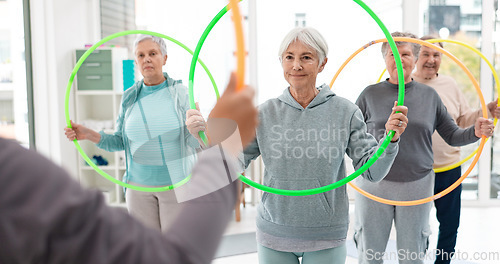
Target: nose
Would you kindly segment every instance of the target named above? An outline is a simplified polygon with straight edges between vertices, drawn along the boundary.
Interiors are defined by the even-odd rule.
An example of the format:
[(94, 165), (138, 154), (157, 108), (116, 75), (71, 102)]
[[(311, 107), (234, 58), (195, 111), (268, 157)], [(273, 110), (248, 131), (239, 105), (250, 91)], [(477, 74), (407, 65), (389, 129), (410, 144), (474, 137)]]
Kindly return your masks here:
[[(403, 59), (401, 59), (402, 66), (404, 67), (406, 65), (406, 61)], [(396, 66), (397, 68), (397, 65)]]
[(299, 59), (295, 59), (293, 62), (293, 70), (297, 70), (297, 71), (302, 69), (302, 67)]

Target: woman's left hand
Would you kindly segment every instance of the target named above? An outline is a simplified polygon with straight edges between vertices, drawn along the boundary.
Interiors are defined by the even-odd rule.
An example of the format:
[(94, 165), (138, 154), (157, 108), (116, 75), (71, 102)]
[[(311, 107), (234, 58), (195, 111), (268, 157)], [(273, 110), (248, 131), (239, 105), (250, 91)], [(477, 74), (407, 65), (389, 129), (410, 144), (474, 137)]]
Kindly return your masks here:
[(206, 129), (206, 123), (200, 111), (199, 110), (199, 105), (200, 104), (196, 103), (196, 109), (189, 109), (186, 113), (186, 121), (185, 123), (189, 131), (194, 137), (200, 141), (201, 139), (199, 135), (200, 130), (201, 131), (205, 131)]
[(492, 120), (483, 118), (484, 117), (480, 117), (476, 120), (475, 127), (475, 133), (476, 137), (481, 138), (484, 134), (484, 136), (489, 137), (493, 135), (494, 131), (494, 125)]
[[(408, 110), (409, 109), (405, 106), (399, 106), (397, 105), (397, 101), (395, 101), (394, 106), (386, 124), (385, 123), (386, 133), (390, 133), (388, 132), (394, 129), (395, 133), (391, 141), (392, 142), (394, 142), (398, 140), (401, 135), (405, 130), (407, 126), (408, 122), (407, 114)], [(395, 113), (399, 111), (401, 113)]]

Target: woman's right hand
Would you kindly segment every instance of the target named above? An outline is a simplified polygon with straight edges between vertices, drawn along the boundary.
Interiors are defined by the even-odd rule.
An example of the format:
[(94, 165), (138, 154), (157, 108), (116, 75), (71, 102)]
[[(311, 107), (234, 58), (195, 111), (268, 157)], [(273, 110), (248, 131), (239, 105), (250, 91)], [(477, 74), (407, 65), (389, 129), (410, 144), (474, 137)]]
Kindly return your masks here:
[(391, 141), (392, 142), (396, 142), (407, 127), (408, 121), (407, 115), (408, 109), (407, 107), (402, 105), (400, 106), (397, 105), (397, 101), (395, 101), (392, 110), (391, 114), (388, 120), (385, 125), (386, 129), (386, 133), (388, 133), (392, 130), (396, 132), (395, 133)]
[(70, 121), (71, 123), (72, 128), (67, 127), (65, 128), (64, 129), (66, 137), (71, 141), (75, 140), (89, 140), (97, 144), (100, 140), (100, 134), (82, 125), (74, 123), (75, 122)]
[(196, 103), (196, 109), (189, 109), (186, 113), (186, 121), (185, 123), (190, 134), (200, 141), (200, 145), (202, 143), (199, 134), (200, 131), (205, 131), (206, 129), (206, 123), (200, 111), (199, 110), (199, 105), (200, 104)]

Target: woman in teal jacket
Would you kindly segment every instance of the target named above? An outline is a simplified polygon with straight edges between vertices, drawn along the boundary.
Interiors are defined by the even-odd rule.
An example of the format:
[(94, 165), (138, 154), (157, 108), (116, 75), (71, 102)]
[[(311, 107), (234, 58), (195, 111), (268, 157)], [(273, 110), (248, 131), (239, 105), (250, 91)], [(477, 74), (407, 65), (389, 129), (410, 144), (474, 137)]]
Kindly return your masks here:
[[(189, 104), (187, 90), (180, 81), (174, 80), (162, 71), (162, 66), (166, 64), (167, 55), (165, 42), (160, 37), (145, 35), (138, 35), (134, 45), (134, 52), (136, 64), (144, 78), (135, 84), (124, 92), (114, 134), (99, 133), (76, 123), (72, 123), (72, 129), (65, 127), (65, 133), (69, 140), (90, 140), (98, 147), (108, 151), (126, 151), (126, 172), (124, 176), (124, 181), (134, 185), (145, 187), (156, 187), (174, 184), (182, 180), (189, 174), (195, 158), (195, 148), (199, 147), (198, 131), (205, 130), (205, 122), (197, 122), (197, 126), (188, 130), (184, 125)], [(133, 190), (127, 190), (126, 199), (129, 212), (147, 225), (164, 231), (175, 217), (179, 207), (174, 192), (144, 192)]]

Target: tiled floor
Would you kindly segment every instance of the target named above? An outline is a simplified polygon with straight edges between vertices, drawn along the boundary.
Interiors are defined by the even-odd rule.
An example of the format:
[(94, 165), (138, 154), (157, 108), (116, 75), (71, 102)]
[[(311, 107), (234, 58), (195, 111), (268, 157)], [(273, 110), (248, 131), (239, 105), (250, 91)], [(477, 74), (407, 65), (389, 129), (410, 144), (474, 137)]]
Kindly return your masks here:
[[(480, 264), (487, 263), (496, 264), (500, 263), (500, 207), (484, 207), (480, 208), (466, 207), (462, 208), (461, 222), (458, 240), (456, 248), (463, 260), (467, 257), (470, 262), (460, 262), (463, 263), (476, 263)], [(241, 210), (241, 222), (232, 221), (227, 228), (226, 234), (246, 233), (255, 231), (255, 223), (256, 207), (247, 205), (247, 207)], [(257, 253), (229, 257), (220, 258), (213, 261), (214, 264), (258, 264)], [(438, 230), (438, 224), (435, 218), (434, 208), (431, 212), (430, 222), (432, 233), (430, 240), (430, 246), (431, 250), (435, 248)], [(352, 264), (357, 263), (357, 260), (348, 256), (346, 264)], [(348, 239), (352, 238), (352, 231), (351, 224), (348, 234)], [(395, 241), (395, 232), (391, 232), (391, 239)], [(351, 203), (351, 220), (352, 218), (354, 205)]]

